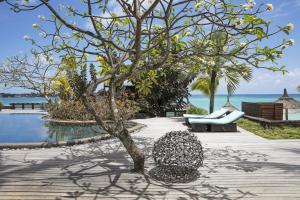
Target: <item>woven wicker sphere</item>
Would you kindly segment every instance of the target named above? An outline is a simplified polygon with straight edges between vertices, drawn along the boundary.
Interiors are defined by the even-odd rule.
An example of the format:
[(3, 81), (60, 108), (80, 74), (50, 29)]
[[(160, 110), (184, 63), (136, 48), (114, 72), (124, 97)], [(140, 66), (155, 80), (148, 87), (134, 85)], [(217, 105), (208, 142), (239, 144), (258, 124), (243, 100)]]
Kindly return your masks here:
[(201, 143), (195, 135), (186, 131), (173, 131), (165, 134), (165, 135), (155, 142), (153, 150), (153, 157), (156, 164), (160, 166), (165, 166), (170, 167), (190, 169), (198, 169), (203, 163), (203, 151)]

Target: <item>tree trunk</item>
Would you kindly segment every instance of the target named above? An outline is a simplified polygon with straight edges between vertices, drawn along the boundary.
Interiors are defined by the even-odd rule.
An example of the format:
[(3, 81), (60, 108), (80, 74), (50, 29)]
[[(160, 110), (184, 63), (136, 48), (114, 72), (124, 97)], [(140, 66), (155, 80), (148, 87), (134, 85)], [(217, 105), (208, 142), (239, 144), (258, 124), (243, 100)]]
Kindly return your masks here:
[(115, 126), (114, 127), (114, 131), (117, 132), (112, 134), (117, 135), (118, 139), (119, 138), (122, 143), (133, 160), (134, 164), (134, 170), (132, 171), (139, 173), (144, 173), (144, 164), (145, 158), (144, 154), (137, 146), (133, 140), (126, 127), (125, 126), (124, 120), (120, 114), (118, 107), (115, 100), (116, 88), (116, 87), (115, 83), (113, 78), (110, 83), (109, 92), (109, 104), (112, 115), (113, 121)]
[(134, 167), (133, 171), (139, 173), (144, 173), (144, 166), (145, 158), (144, 154), (138, 147), (134, 141), (131, 136), (125, 128), (119, 135), (118, 137), (126, 149), (128, 153), (131, 157), (134, 163)]
[(115, 129), (111, 129), (111, 127), (106, 126), (106, 124), (96, 112), (94, 108), (89, 102), (85, 94), (82, 98), (84, 104), (86, 109), (94, 116), (97, 123), (99, 125), (102, 127), (111, 135), (118, 138), (124, 146), (129, 154), (133, 160), (134, 164), (134, 172), (143, 173), (144, 171), (144, 164), (145, 158), (144, 154), (137, 146), (133, 140), (130, 134), (126, 128), (121, 120), (119, 121), (114, 121)]
[(209, 113), (215, 112), (214, 111), (214, 104), (215, 96), (216, 84), (216, 80), (217, 74), (215, 70), (212, 70), (211, 75), (210, 90), (210, 98)]

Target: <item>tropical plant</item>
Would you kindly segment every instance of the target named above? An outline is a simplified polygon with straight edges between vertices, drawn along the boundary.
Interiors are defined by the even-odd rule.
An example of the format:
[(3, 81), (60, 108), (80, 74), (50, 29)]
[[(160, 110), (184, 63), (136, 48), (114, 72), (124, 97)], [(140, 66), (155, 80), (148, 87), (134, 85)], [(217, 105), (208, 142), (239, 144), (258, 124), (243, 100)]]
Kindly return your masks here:
[[(192, 83), (191, 88), (192, 90), (196, 90), (200, 91), (205, 95), (209, 97), (211, 96), (211, 90), (210, 90), (212, 82), (210, 77), (208, 76), (202, 76), (200, 77), (199, 77)], [(215, 89), (216, 87), (215, 91), (215, 93), (219, 84), (219, 80), (218, 80), (216, 81), (215, 82)]]
[(194, 107), (194, 106), (190, 108), (189, 108), (186, 113), (189, 114), (195, 114), (204, 115), (208, 114), (207, 110), (204, 109), (199, 107)]
[[(231, 94), (236, 90), (240, 83), (241, 78), (247, 81), (251, 80), (252, 74), (252, 70), (250, 66), (245, 63), (241, 63), (235, 59), (234, 55), (242, 54), (245, 52), (238, 46), (230, 50), (231, 52), (235, 52), (235, 54), (224, 57), (223, 56), (207, 57), (203, 57), (198, 60), (199, 64), (205, 66), (204, 69), (200, 68), (200, 71), (202, 71), (201, 75), (192, 85), (192, 90), (199, 90), (210, 98), (209, 111), (211, 114), (214, 110), (214, 101), (217, 88), (219, 84), (220, 79), (224, 78), (227, 85), (228, 92)], [(225, 32), (218, 31), (211, 34), (211, 44), (214, 46), (210, 48), (210, 51), (215, 51), (219, 54), (225, 54), (227, 49), (229, 49), (228, 36)], [(198, 51), (199, 45), (194, 48)], [(202, 46), (202, 43), (199, 44)]]
[(185, 72), (177, 66), (178, 67), (172, 67), (149, 72), (142, 75), (137, 79), (133, 82), (137, 88), (139, 95), (138, 101), (143, 113), (146, 113), (151, 116), (165, 116), (166, 110), (175, 110), (182, 109), (187, 103), (189, 95), (189, 84), (191, 83), (195, 76), (193, 73)]
[(59, 74), (52, 82), (51, 84), (51, 88), (55, 94), (56, 95), (63, 101), (72, 100), (73, 92), (71, 87), (69, 83), (69, 77), (66, 77), (68, 76), (64, 74)]
[[(89, 0), (77, 2), (69, 1), (67, 6), (59, 5), (52, 1), (40, 0), (30, 1), (4, 0), (17, 12), (36, 9), (44, 6), (52, 13), (51, 17), (39, 16), (43, 22), (52, 24), (54, 29), (46, 28), (36, 22), (31, 26), (39, 31), (49, 44), (39, 46), (36, 41), (29, 37), (24, 38), (37, 46), (39, 53), (49, 56), (56, 53), (60, 55), (72, 55), (79, 59), (85, 58), (92, 62), (97, 58), (101, 62), (100, 66), (94, 76), (86, 82), (81, 98), (86, 108), (95, 118), (98, 124), (112, 136), (119, 138), (133, 160), (135, 172), (144, 172), (144, 153), (138, 148), (126, 127), (116, 103), (117, 88), (122, 87), (125, 80), (132, 79), (147, 71), (170, 67), (185, 58), (191, 58), (195, 55), (199, 57), (211, 58), (222, 57), (227, 59), (234, 57), (238, 60), (242, 60), (250, 65), (259, 66), (264, 62), (275, 61), (277, 56), (282, 55), (282, 45), (286, 45), (288, 41), (281, 41), (269, 47), (260, 47), (258, 43), (282, 32), (289, 33), (293, 28), (292, 24), (274, 29), (271, 24), (260, 17), (264, 11), (271, 10), (264, 6), (255, 7), (253, 0), (240, 4), (229, 0), (199, 1), (192, 0), (184, 1), (167, 1), (155, 0), (151, 1), (103, 0), (94, 2)], [(88, 99), (104, 83), (108, 83), (109, 87), (108, 94), (109, 107), (114, 124), (106, 124)], [(230, 47), (240, 46), (243, 50), (243, 54), (233, 51), (222, 52), (213, 50), (215, 45), (211, 40), (211, 36), (217, 30), (224, 31), (229, 36)], [(199, 51), (191, 51), (197, 41), (203, 43)], [(284, 71), (283, 67), (266, 67), (276, 71)], [(236, 40), (245, 41), (245, 45), (235, 44)], [(161, 46), (162, 51), (154, 52), (157, 46)], [(174, 49), (181, 49), (179, 53), (171, 54)]]
[[(91, 120), (95, 120), (94, 116), (86, 110), (85, 106), (81, 100), (61, 100), (63, 101), (58, 101), (50, 103), (47, 110), (49, 115), (51, 119), (68, 120), (78, 120), (82, 121)], [(139, 108), (136, 102), (125, 98), (123, 98), (116, 101), (120, 114), (123, 119), (126, 120), (132, 119), (139, 110)], [(112, 120), (111, 114), (109, 110), (108, 100), (104, 97), (96, 102), (93, 98), (90, 98), (89, 102), (93, 105), (98, 114), (105, 120)]]
[(297, 89), (300, 93), (300, 84), (297, 88)]

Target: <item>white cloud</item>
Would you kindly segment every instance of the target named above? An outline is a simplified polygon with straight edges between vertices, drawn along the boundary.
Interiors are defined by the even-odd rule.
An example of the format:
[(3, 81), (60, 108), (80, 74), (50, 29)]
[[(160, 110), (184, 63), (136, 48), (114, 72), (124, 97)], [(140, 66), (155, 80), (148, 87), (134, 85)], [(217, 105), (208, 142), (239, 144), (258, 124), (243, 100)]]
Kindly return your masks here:
[[(242, 81), (239, 88), (237, 89), (236, 94), (281, 94), (284, 88), (287, 88), (288, 92), (292, 94), (294, 93), (298, 93), (297, 88), (300, 84), (300, 67), (291, 69), (288, 73), (284, 75), (280, 72), (276, 72), (268, 71), (261, 69), (254, 72), (253, 78), (250, 82)], [(218, 89), (217, 94), (227, 94), (227, 89), (224, 80), (221, 80)], [(199, 92), (192, 91), (192, 94), (199, 94)]]
[[(257, 70), (254, 72), (254, 76), (252, 80), (249, 82), (242, 82), (240, 86), (237, 91), (237, 93), (250, 93), (271, 94), (276, 94), (281, 93), (284, 88), (288, 89), (289, 93), (297, 93), (297, 86), (300, 85), (300, 67), (296, 68), (290, 69), (288, 73), (284, 75), (280, 72), (276, 72), (261, 70)], [(222, 93), (226, 93), (226, 90), (221, 91), (221, 90), (218, 92)]]

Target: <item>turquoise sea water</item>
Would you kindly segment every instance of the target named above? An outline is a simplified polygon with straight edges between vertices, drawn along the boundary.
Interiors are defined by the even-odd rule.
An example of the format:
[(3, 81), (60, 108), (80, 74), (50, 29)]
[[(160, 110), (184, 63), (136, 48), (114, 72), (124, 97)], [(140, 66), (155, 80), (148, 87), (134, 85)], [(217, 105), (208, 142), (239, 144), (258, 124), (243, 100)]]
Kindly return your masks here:
[(44, 98), (40, 97), (11, 97), (3, 98), (5, 97), (0, 97), (0, 102), (4, 103), (3, 104), (8, 106), (11, 103), (42, 103), (47, 101)]
[[(283, 96), (280, 94), (242, 94), (238, 95), (235, 95), (230, 98), (230, 101), (236, 108), (241, 109), (241, 103), (244, 102), (273, 102), (277, 100), (280, 96)], [(194, 105), (198, 107), (201, 107), (208, 110), (209, 106), (209, 101), (208, 97), (201, 95), (192, 95), (190, 98), (190, 102)], [(219, 109), (220, 108), (225, 104), (227, 100), (227, 96), (225, 95), (217, 95), (215, 101), (215, 109)], [(298, 112), (289, 114), (289, 118), (292, 120), (300, 119), (300, 109)], [(290, 96), (296, 99), (296, 100), (300, 101), (300, 94), (292, 94), (288, 95)]]
[[(241, 102), (245, 101), (246, 102), (273, 102), (277, 100), (281, 95), (282, 94), (239, 94), (231, 97), (230, 100), (233, 105), (239, 109), (241, 109)], [(27, 97), (17, 98), (1, 98), (0, 96), (0, 102), (4, 103), (4, 105), (8, 105), (11, 103), (20, 103), (24, 102), (29, 103), (33, 103), (45, 102), (45, 99), (37, 97), (31, 98)], [(192, 95), (190, 98), (191, 103), (195, 105), (196, 106), (204, 108), (208, 110), (209, 106), (209, 101), (208, 97), (201, 95)], [(217, 109), (221, 107), (226, 103), (226, 99), (227, 99), (226, 95), (217, 95), (215, 101), (215, 109)], [(290, 113), (290, 119), (300, 119), (300, 111), (296, 113)], [(294, 98), (299, 101), (300, 101), (300, 94), (290, 94), (290, 96)]]

